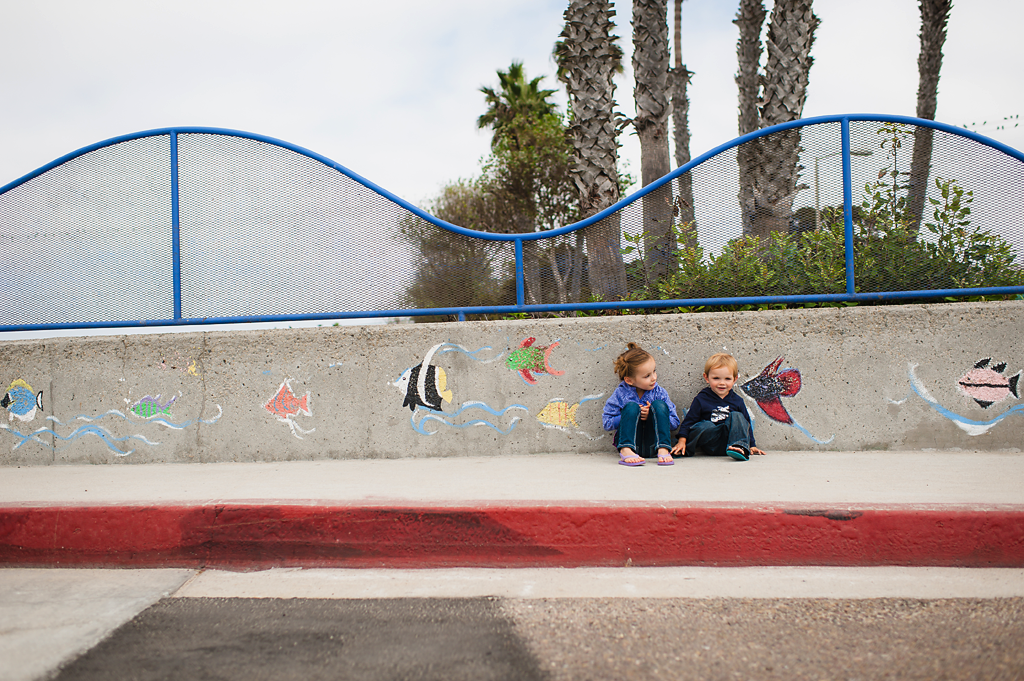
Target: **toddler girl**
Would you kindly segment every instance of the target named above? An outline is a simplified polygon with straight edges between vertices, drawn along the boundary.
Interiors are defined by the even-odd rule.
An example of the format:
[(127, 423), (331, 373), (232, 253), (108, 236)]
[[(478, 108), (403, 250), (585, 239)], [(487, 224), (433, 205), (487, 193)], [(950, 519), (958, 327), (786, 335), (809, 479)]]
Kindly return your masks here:
[(631, 341), (626, 350), (615, 360), (614, 369), (622, 381), (606, 403), (603, 412), (603, 425), (606, 430), (616, 430), (613, 442), (620, 454), (619, 463), (626, 466), (639, 466), (644, 464), (644, 459), (657, 456), (658, 465), (672, 465), (674, 461), (671, 454), (671, 432), (679, 426), (680, 422), (675, 406), (664, 388), (657, 384), (656, 364), (653, 356)]

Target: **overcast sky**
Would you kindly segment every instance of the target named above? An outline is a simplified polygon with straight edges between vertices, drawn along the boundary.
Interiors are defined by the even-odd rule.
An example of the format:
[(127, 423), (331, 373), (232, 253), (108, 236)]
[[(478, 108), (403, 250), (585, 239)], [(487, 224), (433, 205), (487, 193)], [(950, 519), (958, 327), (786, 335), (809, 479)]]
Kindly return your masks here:
[[(0, 185), (13, 180), (64, 154), (100, 140), (145, 129), (178, 125), (218, 126), (259, 133), (304, 146), (330, 158), (412, 202), (422, 204), (447, 182), (476, 174), (491, 137), (474, 123), (485, 106), (479, 87), (498, 84), (495, 72), (515, 60), (525, 61), (528, 77), (546, 75), (545, 85), (558, 88), (550, 53), (561, 29), (565, 0), (457, 0), (368, 2), (348, 0), (179, 0), (175, 3), (109, 0), (36, 0), (7, 5), (0, 41), (4, 106), (0, 108)], [(818, 29), (805, 116), (839, 113), (915, 114), (919, 18), (917, 3), (910, 0), (817, 0)], [(937, 120), (953, 124), (977, 123), (980, 132), (1024, 150), (1024, 128), (995, 130), (1002, 117), (1024, 115), (1024, 92), (1021, 87), (1023, 4), (1017, 0), (960, 0), (953, 9), (940, 81)], [(693, 156), (736, 137), (735, 1), (689, 0), (683, 4), (683, 59), (695, 75), (690, 89)], [(617, 2), (617, 24), (627, 56), (631, 51), (631, 3)], [(632, 74), (628, 66), (617, 91), (620, 110), (632, 115)], [(621, 156), (635, 176), (639, 174), (639, 151), (635, 136), (625, 136)]]

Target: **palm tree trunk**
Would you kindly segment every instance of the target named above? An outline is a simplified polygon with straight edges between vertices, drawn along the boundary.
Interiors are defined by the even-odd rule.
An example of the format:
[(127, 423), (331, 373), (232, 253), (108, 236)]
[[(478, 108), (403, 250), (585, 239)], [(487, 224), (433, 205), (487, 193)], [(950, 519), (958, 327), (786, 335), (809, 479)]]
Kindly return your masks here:
[(573, 233), (575, 241), (574, 245), (571, 250), (572, 276), (571, 280), (570, 299), (571, 302), (580, 302), (581, 298), (582, 284), (582, 276), (584, 265), (584, 253), (583, 236), (582, 231), (578, 230)]
[[(741, 0), (738, 13), (733, 23), (738, 26), (740, 35), (737, 45), (738, 72), (735, 78), (738, 88), (739, 108), (738, 133), (742, 136), (760, 129), (760, 116), (758, 110), (760, 85), (759, 64), (763, 49), (760, 37), (766, 11), (761, 0)], [(745, 143), (737, 149), (740, 191), (738, 197), (741, 208), (743, 230), (745, 234), (749, 232), (754, 211), (753, 187), (754, 179), (754, 143)]]
[[(690, 136), (688, 125), (689, 102), (687, 94), (687, 87), (693, 73), (686, 69), (682, 62), (681, 31), (681, 9), (683, 0), (674, 0), (674, 66), (669, 72), (673, 128), (675, 144), (675, 161), (678, 168), (691, 161), (689, 146)], [(686, 225), (695, 219), (692, 186), (692, 176), (688, 172), (678, 178), (678, 190), (676, 202), (680, 224)], [(684, 247), (692, 247), (697, 244), (686, 243)], [(687, 233), (696, 234), (695, 230)]]
[[(637, 114), (633, 122), (641, 144), (641, 179), (644, 187), (669, 173), (671, 169), (668, 136), (668, 115), (669, 109), (668, 86), (669, 55), (668, 46), (667, 0), (633, 0), (633, 63), (635, 83), (634, 96)], [(673, 268), (675, 247), (672, 229), (671, 203), (663, 191), (650, 193), (642, 199), (645, 239), (645, 254), (648, 275), (653, 282), (667, 275)]]
[[(810, 67), (813, 63), (810, 53), (819, 19), (813, 13), (812, 0), (776, 0), (768, 33), (764, 86), (760, 108), (762, 128), (800, 119), (806, 98)], [(799, 156), (801, 151), (799, 130), (794, 129), (762, 138), (752, 145), (754, 153), (753, 210), (748, 234), (767, 239), (772, 231), (788, 232), (792, 215), (792, 205), (797, 192), (808, 185), (798, 185), (800, 171)]]
[[(947, 23), (952, 6), (952, 0), (920, 0), (919, 5), (921, 16), (920, 49), (918, 62), (919, 76), (916, 117), (934, 121), (936, 111), (938, 83), (943, 56), (942, 49), (946, 36)], [(927, 190), (933, 142), (933, 129), (918, 126), (915, 130), (915, 137), (908, 188), (908, 211), (910, 224), (914, 231), (920, 228)]]
[[(614, 10), (609, 0), (572, 0), (564, 14), (566, 23), (555, 51), (559, 67), (559, 78), (566, 84), (572, 113), (569, 129), (576, 152), (573, 178), (580, 195), (581, 216), (584, 220), (619, 201), (617, 161), (619, 122), (614, 111), (614, 74), (621, 70), (622, 53), (612, 34)], [(590, 289), (604, 301), (624, 299), (627, 292), (625, 271), (621, 250), (620, 215), (616, 214), (586, 228), (585, 238), (589, 265)]]

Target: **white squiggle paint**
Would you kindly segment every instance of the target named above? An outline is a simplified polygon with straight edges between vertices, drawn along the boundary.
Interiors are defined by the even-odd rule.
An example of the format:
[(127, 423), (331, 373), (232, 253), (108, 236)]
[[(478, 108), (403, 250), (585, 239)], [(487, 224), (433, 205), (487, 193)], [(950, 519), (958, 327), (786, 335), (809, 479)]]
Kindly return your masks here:
[(217, 422), (221, 418), (223, 414), (223, 410), (219, 404), (215, 404), (218, 410), (218, 415), (212, 419), (206, 420), (202, 419), (198, 419), (199, 422), (205, 424), (213, 424)]
[[(789, 424), (779, 423), (782, 425), (792, 427), (798, 430), (814, 442), (823, 445), (829, 444), (835, 440), (835, 434), (826, 440), (822, 440), (816, 437), (794, 419), (793, 423)], [(751, 431), (753, 432), (755, 428), (755, 419), (753, 409), (748, 408), (748, 412), (751, 417)], [(756, 407), (758, 406), (754, 399), (743, 393), (744, 400)]]
[(564, 432), (573, 432), (586, 438), (593, 441), (596, 441), (604, 438), (605, 434), (598, 436), (593, 436), (582, 430), (577, 430), (571, 431), (567, 428), (541, 422), (538, 423), (543, 427), (558, 430)]
[(305, 430), (300, 427), (291, 419), (287, 419), (286, 423), (290, 426), (292, 434), (299, 439), (303, 439), (300, 435), (307, 435), (312, 433), (316, 431), (315, 427), (309, 430)]
[(459, 352), (468, 356), (474, 360), (482, 364), (488, 364), (499, 360), (504, 357), (506, 351), (501, 351), (495, 356), (489, 359), (481, 359), (476, 355), (486, 350), (493, 350), (492, 346), (484, 346), (472, 351), (461, 345), (449, 342), (446, 342), (437, 353), (439, 355), (446, 354), (450, 352)]
[(912, 390), (933, 408), (936, 412), (952, 421), (955, 425), (971, 436), (978, 436), (984, 434), (1000, 421), (1012, 414), (1024, 412), (1024, 405), (1018, 405), (1008, 410), (991, 420), (986, 422), (975, 421), (961, 416), (945, 408), (933, 398), (927, 388), (914, 372), (919, 364), (909, 363), (907, 369)]
[(67, 422), (62, 422), (54, 416), (48, 416), (45, 418), (59, 425), (66, 425), (77, 420), (83, 420), (87, 422), (91, 422), (99, 420), (109, 415), (118, 416), (124, 420), (128, 420), (128, 417), (121, 411), (112, 409), (99, 415), (92, 417), (85, 415), (78, 415), (72, 418)]

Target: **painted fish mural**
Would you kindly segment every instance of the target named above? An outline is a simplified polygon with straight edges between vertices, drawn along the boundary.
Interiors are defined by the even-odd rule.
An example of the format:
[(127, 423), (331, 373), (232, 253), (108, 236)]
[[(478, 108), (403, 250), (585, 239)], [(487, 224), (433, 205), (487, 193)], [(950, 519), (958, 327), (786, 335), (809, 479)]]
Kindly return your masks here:
[(529, 337), (522, 341), (518, 348), (512, 351), (506, 360), (506, 366), (514, 371), (518, 371), (526, 382), (532, 385), (538, 383), (532, 375), (547, 373), (554, 376), (561, 376), (565, 372), (553, 369), (549, 363), (551, 353), (560, 344), (556, 341), (547, 346), (534, 346), (535, 338)]
[(136, 402), (130, 407), (130, 411), (136, 415), (147, 419), (162, 415), (170, 416), (170, 408), (177, 398), (177, 396), (172, 397), (169, 401), (164, 404), (160, 403), (161, 397), (159, 394), (154, 397), (150, 395), (145, 396)]
[(994, 365), (990, 365), (992, 358), (986, 358), (978, 361), (971, 370), (964, 374), (958, 381), (957, 385), (960, 392), (974, 401), (983, 408), (987, 408), (993, 404), (1001, 401), (1012, 395), (1016, 398), (1020, 397), (1018, 388), (1021, 372), (1008, 377), (1004, 375), (1006, 363), (1002, 362)]
[(447, 388), (447, 377), (444, 369), (430, 364), (435, 353), (444, 343), (432, 347), (426, 354), (421, 363), (404, 371), (396, 381), (390, 383), (401, 391), (404, 395), (403, 407), (408, 406), (412, 412), (420, 405), (438, 412), (442, 410), (442, 401), (452, 403), (453, 395), (451, 390)]
[(275, 395), (264, 404), (264, 408), (279, 420), (288, 424), (294, 436), (301, 440), (299, 433), (306, 434), (316, 431), (313, 429), (307, 431), (298, 427), (294, 419), (300, 414), (307, 416), (312, 416), (309, 406), (309, 390), (301, 398), (296, 396), (290, 385), (291, 379), (286, 379), (281, 385)]
[[(924, 383), (916, 374), (917, 364), (912, 362), (908, 366), (908, 375), (912, 392), (917, 394), (923, 400), (935, 411), (972, 437), (983, 435), (993, 428), (1000, 422), (1015, 414), (1024, 415), (1024, 404), (1019, 404), (1007, 409), (995, 417), (987, 421), (976, 421), (960, 415), (942, 406), (932, 395)], [(900, 404), (905, 400), (897, 401), (889, 399), (892, 404)], [(976, 366), (975, 369), (982, 369), (986, 366)], [(987, 360), (982, 360), (977, 363), (981, 364)], [(997, 371), (996, 376), (1002, 376)]]
[(782, 403), (780, 398), (796, 395), (801, 387), (801, 376), (797, 369), (788, 368), (779, 373), (778, 370), (785, 358), (780, 356), (765, 368), (760, 375), (744, 383), (741, 387), (744, 392), (753, 399), (768, 417), (780, 423), (793, 425), (794, 421)]
[(583, 430), (577, 420), (579, 410), (585, 403), (601, 399), (605, 394), (588, 395), (582, 398), (575, 404), (561, 397), (551, 398), (536, 416), (537, 421), (546, 428), (552, 428), (566, 432), (573, 431), (592, 440), (598, 440), (603, 438), (604, 434), (593, 436)]
[(570, 406), (568, 401), (561, 399), (554, 399), (547, 404), (535, 418), (542, 423), (563, 428), (570, 426), (579, 427), (576, 418), (576, 414), (580, 406), (580, 402)]
[(30, 385), (21, 379), (16, 379), (12, 383), (0, 401), (0, 406), (8, 411), (10, 421), (16, 418), (22, 421), (30, 421), (34, 419), (37, 408), (43, 410), (42, 398), (43, 392), (34, 393)]

